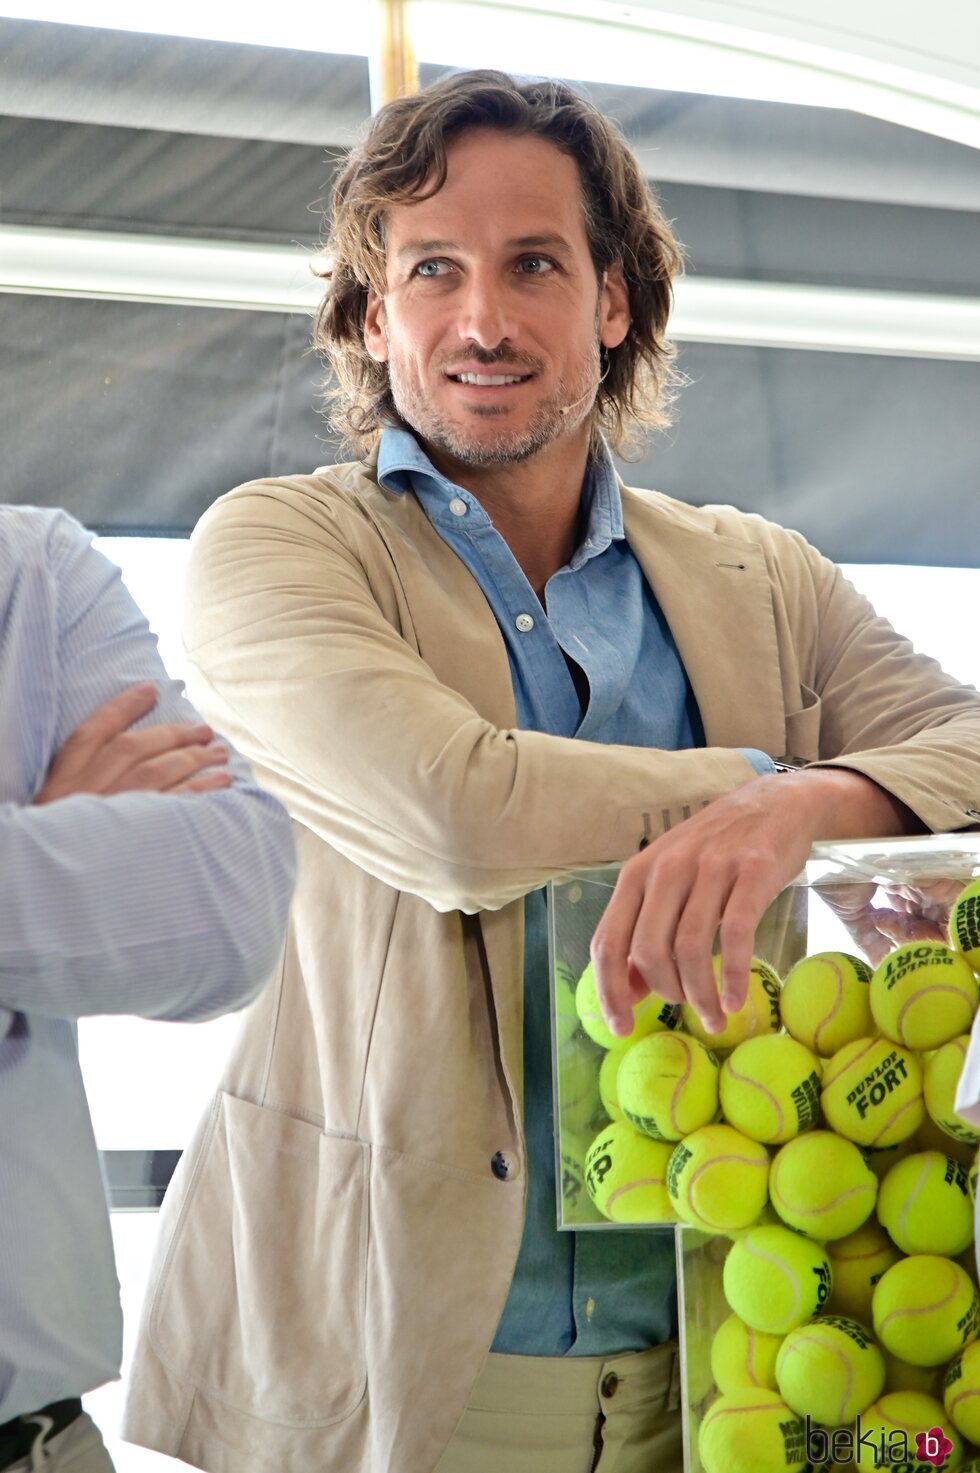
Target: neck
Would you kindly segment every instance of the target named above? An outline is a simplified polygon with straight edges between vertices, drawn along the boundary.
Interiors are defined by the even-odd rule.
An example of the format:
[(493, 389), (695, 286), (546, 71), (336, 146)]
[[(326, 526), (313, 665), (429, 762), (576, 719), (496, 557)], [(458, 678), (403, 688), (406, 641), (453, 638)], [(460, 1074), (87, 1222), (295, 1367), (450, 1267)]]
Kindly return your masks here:
[(425, 444), (426, 453), (439, 471), (476, 497), (509, 547), (543, 605), (545, 587), (550, 577), (568, 562), (574, 552), (582, 488), (588, 459), (588, 437), (574, 436), (575, 444), (565, 443), (574, 437), (563, 437), (524, 462), (505, 465), (471, 466), (460, 462), (438, 448)]

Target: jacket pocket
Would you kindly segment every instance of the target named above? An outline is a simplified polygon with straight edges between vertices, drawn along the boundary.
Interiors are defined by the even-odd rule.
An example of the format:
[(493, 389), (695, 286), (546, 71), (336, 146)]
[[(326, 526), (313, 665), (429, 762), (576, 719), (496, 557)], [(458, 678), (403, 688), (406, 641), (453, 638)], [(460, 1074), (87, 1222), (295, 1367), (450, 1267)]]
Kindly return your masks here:
[(353, 1139), (326, 1135), (312, 1124), (219, 1091), (200, 1146), (189, 1165), (189, 1178), (149, 1316), (149, 1334), (156, 1351), (177, 1375), (236, 1410), (280, 1425), (322, 1425), (340, 1420), (354, 1411), (364, 1394), (363, 1320), (367, 1249), (368, 1145)]
[(809, 763), (820, 759), (820, 732), (822, 716), (821, 697), (807, 687), (801, 685), (802, 708), (786, 715), (785, 723), (786, 735), (785, 758)]

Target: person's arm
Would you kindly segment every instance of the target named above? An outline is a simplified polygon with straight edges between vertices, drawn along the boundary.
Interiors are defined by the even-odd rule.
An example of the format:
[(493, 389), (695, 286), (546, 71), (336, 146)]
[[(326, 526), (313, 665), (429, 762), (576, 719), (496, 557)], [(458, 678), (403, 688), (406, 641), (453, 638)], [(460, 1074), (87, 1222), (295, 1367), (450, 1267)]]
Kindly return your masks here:
[(670, 753), (631, 747), (604, 747), (531, 731), (498, 728), (482, 717), (464, 696), (442, 683), (414, 646), (411, 612), (398, 604), (397, 582), (384, 569), (377, 532), (357, 509), (270, 484), (226, 497), (206, 513), (192, 539), (186, 589), (184, 631), (190, 693), (209, 719), (250, 757), (297, 819), (368, 873), (399, 889), (420, 896), (441, 911), (499, 909), (567, 869), (624, 859), (644, 837), (754, 776), (746, 756), (722, 747)]
[[(192, 772), (176, 773), (175, 791), (154, 791), (154, 776), (143, 791), (83, 792), (71, 786), (39, 803), (0, 805), (0, 1003), (15, 1011), (69, 1017), (98, 1013), (130, 1013), (170, 1019), (205, 1018), (242, 1005), (257, 993), (275, 963), (283, 936), (295, 868), (289, 820), (277, 801), (257, 787), (244, 760), (231, 753), (225, 778), (208, 778), (191, 759)], [(33, 612), (37, 646), (51, 651), (49, 678), (57, 684), (57, 708), (50, 736), (50, 758), (36, 797), (41, 797), (73, 733), (109, 700), (138, 683), (153, 682), (160, 697), (134, 731), (178, 723), (198, 730), (201, 719), (164, 671), (154, 639), (113, 566), (92, 549), (81, 528), (64, 516), (53, 521), (45, 545), (48, 592)]]

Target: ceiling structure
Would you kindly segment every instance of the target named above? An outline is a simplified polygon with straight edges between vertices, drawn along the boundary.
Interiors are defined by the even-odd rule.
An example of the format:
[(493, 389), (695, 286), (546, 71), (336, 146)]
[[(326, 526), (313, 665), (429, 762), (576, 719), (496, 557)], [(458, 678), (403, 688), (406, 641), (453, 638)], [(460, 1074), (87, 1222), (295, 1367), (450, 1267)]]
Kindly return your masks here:
[[(244, 479), (307, 470), (341, 456), (317, 412), (323, 369), (309, 352), (306, 306), (277, 311), (257, 300), (219, 307), (188, 300), (112, 299), (112, 292), (85, 294), (67, 280), (84, 243), (111, 236), (135, 261), (140, 246), (162, 241), (164, 291), (190, 242), (307, 261), (315, 252), (332, 174), (370, 115), (367, 58), (0, 18), (0, 364), (1, 500), (64, 505), (98, 530), (184, 534), (213, 498)], [(975, 564), (980, 551), (980, 149), (846, 109), (585, 81), (587, 94), (623, 126), (686, 246), (688, 278), (679, 290), (680, 363), (688, 377), (674, 428), (625, 471), (630, 479), (697, 503), (729, 501), (797, 527), (838, 560)], [(868, 341), (843, 351), (820, 350), (804, 320), (790, 325), (784, 347), (762, 346), (758, 287), (831, 291), (843, 328), (874, 309), (897, 329), (887, 354)], [(680, 336), (700, 285), (716, 287), (740, 326)], [(929, 353), (901, 310), (921, 302), (928, 321), (960, 323), (960, 346)], [(30, 282), (43, 253), (54, 273)], [(443, 72), (442, 63), (421, 66), (423, 84)], [(777, 315), (794, 311), (787, 294), (776, 299)]]

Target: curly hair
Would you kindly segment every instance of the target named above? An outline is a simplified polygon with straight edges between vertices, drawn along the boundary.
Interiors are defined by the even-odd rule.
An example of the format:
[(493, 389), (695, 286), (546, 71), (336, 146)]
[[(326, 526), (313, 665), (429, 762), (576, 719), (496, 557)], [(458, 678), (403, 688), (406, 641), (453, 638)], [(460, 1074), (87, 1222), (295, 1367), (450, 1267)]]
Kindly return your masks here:
[(602, 350), (603, 375), (593, 411), (593, 436), (602, 431), (621, 454), (640, 446), (648, 430), (667, 424), (675, 388), (682, 379), (673, 364), (674, 350), (666, 335), (674, 278), (683, 263), (680, 248), (634, 156), (618, 128), (570, 86), (556, 81), (519, 81), (500, 71), (478, 70), (450, 75), (418, 94), (397, 99), (379, 110), (333, 185), (330, 231), (324, 244), (326, 291), (316, 315), (313, 343), (328, 358), (337, 386), (325, 390), (329, 421), (359, 455), (371, 449), (384, 425), (400, 423), (389, 385), (387, 365), (369, 357), (362, 335), (370, 287), (383, 296), (386, 289), (385, 220), (390, 205), (430, 199), (447, 178), (447, 146), (466, 129), (486, 128), (547, 139), (576, 162), (581, 176), (587, 238), (598, 280), (614, 262), (620, 265), (629, 294), (631, 327), (621, 346)]

